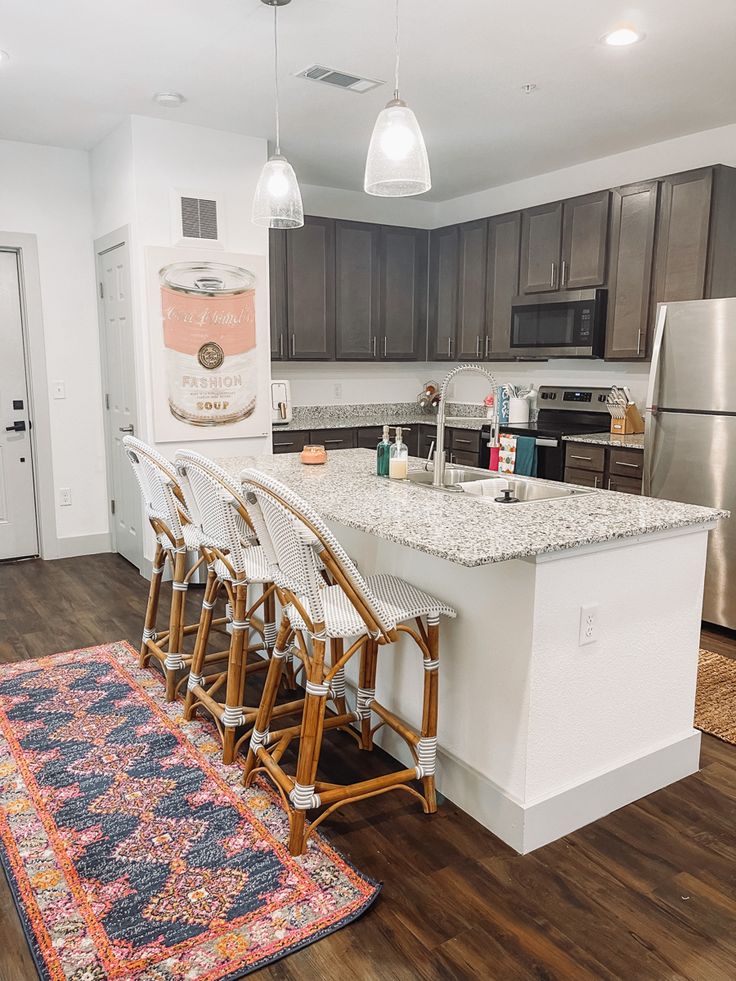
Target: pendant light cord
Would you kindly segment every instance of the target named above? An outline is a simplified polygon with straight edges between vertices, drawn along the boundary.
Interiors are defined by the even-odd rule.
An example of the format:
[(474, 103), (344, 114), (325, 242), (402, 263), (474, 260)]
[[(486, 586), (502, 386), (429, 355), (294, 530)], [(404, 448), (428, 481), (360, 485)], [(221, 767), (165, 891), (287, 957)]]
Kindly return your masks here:
[(276, 155), (279, 156), (281, 152), (280, 147), (280, 125), (279, 102), (278, 54), (278, 43), (277, 18), (278, 6), (274, 4), (274, 77), (275, 99), (275, 117), (276, 139)]
[(396, 0), (395, 11), (395, 92), (394, 96), (398, 101), (399, 97), (399, 65), (400, 57), (399, 34), (399, 0)]

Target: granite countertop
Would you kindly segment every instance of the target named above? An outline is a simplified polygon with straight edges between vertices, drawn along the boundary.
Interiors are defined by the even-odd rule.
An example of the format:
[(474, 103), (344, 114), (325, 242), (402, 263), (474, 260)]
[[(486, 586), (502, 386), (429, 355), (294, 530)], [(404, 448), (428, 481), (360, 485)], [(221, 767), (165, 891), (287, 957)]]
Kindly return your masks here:
[[(393, 403), (317, 406), (294, 406), (292, 422), (286, 424), (272, 423), (273, 431), (299, 431), (334, 428), (356, 428), (389, 425), (436, 425), (436, 413), (422, 411), (416, 402), (410, 403)], [(448, 425), (457, 428), (480, 430), (487, 421), (482, 406), (474, 404), (448, 403)], [(477, 420), (453, 422), (451, 416), (477, 416)]]
[[(446, 493), (403, 481), (393, 481), (375, 476), (375, 453), (369, 449), (332, 451), (325, 466), (303, 466), (297, 453), (259, 457), (254, 466), (289, 485), (315, 507), (325, 519), (464, 566), (473, 567), (520, 558), (712, 522), (728, 516), (729, 512), (600, 490), (561, 499), (506, 505), (460, 493)], [(231, 457), (216, 461), (237, 479), (245, 467), (254, 465), (253, 458)], [(412, 459), (411, 466), (420, 470), (423, 461)]]
[(591, 434), (589, 433), (577, 435), (566, 435), (562, 437), (564, 441), (570, 441), (614, 447), (620, 447), (636, 449), (644, 449), (645, 445), (645, 434), (618, 435), (607, 432)]

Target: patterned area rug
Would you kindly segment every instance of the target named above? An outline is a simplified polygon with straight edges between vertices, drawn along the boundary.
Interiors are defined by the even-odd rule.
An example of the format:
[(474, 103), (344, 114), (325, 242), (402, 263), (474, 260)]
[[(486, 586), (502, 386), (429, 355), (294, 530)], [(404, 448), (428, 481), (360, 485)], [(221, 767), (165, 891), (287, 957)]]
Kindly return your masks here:
[(713, 735), (729, 743), (736, 745), (736, 660), (702, 649), (700, 653), (695, 712), (695, 726), (703, 731)]
[(380, 887), (357, 872), (316, 833), (305, 856), (293, 859), (285, 846), (288, 822), (278, 797), (264, 782), (246, 792), (240, 783), (240, 768), (219, 763), (220, 747), (206, 721), (181, 724), (181, 703), (165, 704), (160, 676), (137, 667), (137, 654), (123, 642), (0, 667), (0, 853), (41, 978), (68, 981), (223, 981), (238, 978), (321, 938), (356, 919), (375, 900)]

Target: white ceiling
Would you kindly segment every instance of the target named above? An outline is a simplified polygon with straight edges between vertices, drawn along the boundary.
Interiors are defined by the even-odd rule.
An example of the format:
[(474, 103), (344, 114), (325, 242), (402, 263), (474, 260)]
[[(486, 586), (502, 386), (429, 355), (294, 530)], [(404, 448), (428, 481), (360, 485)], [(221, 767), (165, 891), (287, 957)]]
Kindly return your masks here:
[[(428, 147), (433, 176), (432, 201), (445, 199), (654, 142), (736, 121), (736, 0), (643, 0), (635, 7), (609, 0), (402, 0), (402, 94), (418, 115)], [(0, 45), (12, 58), (0, 66), (0, 138), (81, 148), (91, 148), (127, 114), (143, 114), (273, 138), (271, 10), (257, 0), (0, 0)], [(290, 76), (313, 62), (374, 78), (392, 79), (393, 0), (295, 0), (280, 11), (283, 146), (302, 182), (360, 190), (365, 153), (376, 113), (391, 96), (391, 82), (363, 96)], [(611, 49), (596, 42), (602, 33), (622, 20), (631, 20), (648, 37), (631, 48)], [(154, 91), (181, 91), (188, 101), (178, 110), (163, 110), (151, 102)], [(520, 87), (531, 80), (539, 87), (532, 96), (523, 95)]]

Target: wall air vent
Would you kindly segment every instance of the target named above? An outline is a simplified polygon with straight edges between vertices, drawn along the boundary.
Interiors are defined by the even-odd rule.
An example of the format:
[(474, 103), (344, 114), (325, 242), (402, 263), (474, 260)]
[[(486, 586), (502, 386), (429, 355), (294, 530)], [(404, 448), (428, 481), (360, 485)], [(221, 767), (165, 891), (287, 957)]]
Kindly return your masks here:
[(172, 189), (171, 209), (172, 245), (191, 245), (200, 244), (216, 248), (222, 247), (223, 232), (222, 227), (221, 201), (218, 195), (200, 191)]
[(366, 78), (350, 73), (336, 70), (319, 65), (314, 65), (294, 74), (298, 77), (305, 78), (309, 80), (321, 82), (353, 92), (364, 93), (385, 83), (383, 81)]

